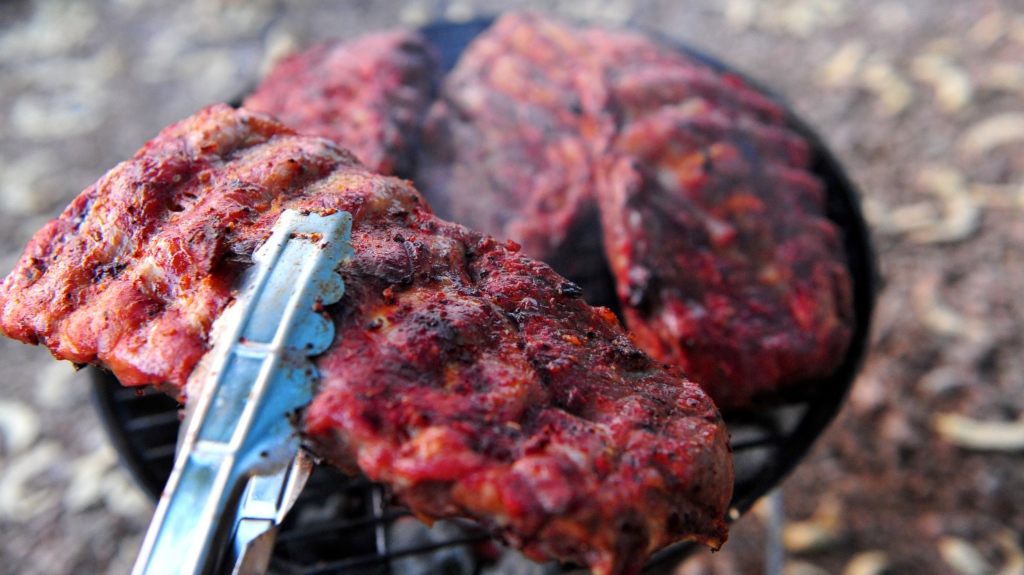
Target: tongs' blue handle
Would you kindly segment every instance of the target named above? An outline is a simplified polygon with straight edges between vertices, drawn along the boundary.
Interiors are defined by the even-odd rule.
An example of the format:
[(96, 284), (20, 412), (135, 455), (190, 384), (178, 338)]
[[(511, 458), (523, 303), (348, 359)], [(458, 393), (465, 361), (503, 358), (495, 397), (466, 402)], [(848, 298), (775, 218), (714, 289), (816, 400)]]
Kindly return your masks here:
[[(180, 437), (178, 456), (135, 565), (132, 575), (184, 574), (209, 575), (236, 526), (228, 524), (240, 519), (236, 513), (244, 482), (254, 476), (287, 476), (286, 470), (296, 460), (300, 446), (293, 420), (299, 410), (311, 401), (318, 374), (308, 357), (326, 351), (334, 337), (333, 324), (315, 311), (342, 298), (344, 285), (336, 270), (352, 254), (350, 242), (351, 216), (343, 211), (325, 216), (288, 210), (281, 215), (270, 238), (254, 254), (255, 265), (244, 277), (237, 297), (214, 325), (213, 346), (188, 381), (189, 415), (184, 436)], [(291, 502), (269, 497), (268, 504), (288, 507)], [(295, 465), (292, 474), (308, 472), (308, 466)], [(287, 483), (282, 479), (274, 483), (283, 494)], [(281, 521), (271, 513), (266, 520)]]

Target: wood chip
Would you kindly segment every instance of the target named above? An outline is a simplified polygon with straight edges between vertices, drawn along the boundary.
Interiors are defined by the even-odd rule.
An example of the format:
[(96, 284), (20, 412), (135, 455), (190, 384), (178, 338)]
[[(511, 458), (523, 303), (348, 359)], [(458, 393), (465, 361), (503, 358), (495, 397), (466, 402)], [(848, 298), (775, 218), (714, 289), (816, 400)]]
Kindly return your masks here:
[(1024, 142), (1024, 113), (1018, 112), (1007, 112), (986, 119), (970, 127), (960, 139), (959, 146), (962, 153), (969, 158), (978, 158), (1003, 145), (1014, 143)]
[(784, 530), (783, 539), (786, 550), (795, 553), (803, 553), (823, 551), (832, 548), (839, 541), (837, 532), (833, 529), (815, 522), (802, 522), (787, 525)]
[(174, 65), (175, 76), (183, 80), (194, 101), (208, 103), (225, 101), (237, 96), (238, 87), (243, 81), (242, 73), (239, 67), (234, 54), (231, 50), (211, 48), (197, 51), (178, 58)]
[(632, 0), (607, 0), (597, 14), (597, 21), (605, 25), (612, 26), (622, 26), (633, 20), (636, 15), (637, 7), (639, 3)]
[(283, 26), (275, 26), (265, 35), (265, 39), (263, 43), (263, 54), (259, 68), (259, 73), (260, 77), (264, 77), (280, 60), (296, 52), (299, 48), (299, 42), (295, 33)]
[(586, 20), (589, 14), (596, 12), (600, 8), (602, 0), (565, 0), (557, 1), (551, 3), (551, 8), (554, 8), (561, 15), (581, 20)]
[(146, 520), (153, 514), (153, 504), (137, 485), (122, 469), (115, 467), (104, 476), (101, 482), (101, 488), (105, 505), (111, 512), (122, 517)]
[(111, 5), (122, 12), (127, 11), (136, 12), (140, 9), (148, 7), (158, 3), (161, 0), (112, 0)]
[(918, 202), (893, 208), (873, 198), (867, 198), (864, 202), (865, 216), (875, 231), (886, 234), (907, 234), (912, 242), (924, 244), (963, 241), (974, 235), (979, 230), (983, 208), (983, 203), (973, 187), (969, 187), (960, 173), (952, 169), (940, 167), (930, 167), (922, 170), (918, 179), (919, 186), (937, 198), (942, 206), (940, 211), (930, 202)]
[(6, 277), (15, 267), (21, 256), (21, 252), (8, 252), (6, 253), (0, 253), (0, 275)]
[(129, 572), (134, 564), (141, 549), (144, 539), (143, 534), (132, 536), (126, 536), (120, 539), (117, 548), (117, 559), (127, 567), (123, 572)]
[(723, 14), (728, 24), (734, 29), (738, 31), (744, 31), (752, 27), (757, 22), (759, 1), (755, 0), (726, 0), (723, 5)]
[(85, 1), (71, 2), (64, 0), (42, 0), (32, 3), (33, 11), (30, 18), (12, 27), (0, 36), (0, 61), (13, 61), (18, 59), (37, 58), (69, 53), (89, 39), (100, 21), (94, 3)]
[(956, 368), (952, 366), (943, 366), (932, 370), (917, 381), (917, 388), (929, 395), (936, 396), (941, 395), (964, 388), (968, 385), (960, 371)]
[(925, 54), (917, 56), (912, 62), (910, 69), (912, 77), (921, 82), (931, 85), (935, 92), (936, 100), (941, 110), (947, 113), (953, 113), (962, 109), (971, 102), (974, 90), (972, 80), (967, 71), (944, 56), (937, 54)]
[(998, 575), (1024, 575), (1024, 552), (1021, 548), (1018, 535), (1008, 530), (1002, 532), (997, 536), (996, 540), (1001, 549), (1004, 556), (1004, 562), (1003, 567), (999, 570)]
[(913, 100), (913, 88), (895, 69), (891, 64), (875, 56), (866, 63), (860, 76), (862, 86), (876, 95), (879, 102), (879, 110), (884, 114), (890, 116), (896, 116), (902, 113), (910, 104)]
[(969, 541), (956, 537), (949, 536), (939, 539), (938, 546), (940, 557), (959, 575), (986, 575), (992, 572), (991, 567), (976, 548)]
[(881, 379), (871, 374), (865, 374), (858, 378), (849, 395), (849, 403), (854, 412), (860, 415), (865, 415), (879, 410), (886, 405), (888, 398), (889, 385)]
[(909, 10), (903, 3), (897, 2), (885, 2), (877, 5), (872, 9), (872, 17), (877, 27), (888, 32), (900, 32), (905, 30), (911, 26), (914, 22), (913, 14)]
[(5, 456), (10, 457), (20, 454), (32, 445), (38, 438), (40, 434), (41, 424), (39, 416), (29, 405), (18, 401), (10, 400), (1, 400), (0, 405), (0, 435), (2, 435)]
[(252, 38), (262, 33), (274, 18), (279, 8), (274, 0), (250, 0), (242, 2), (231, 0), (209, 0), (201, 2), (196, 2), (191, 10), (182, 10), (181, 14), (188, 20), (184, 25), (192, 27), (191, 31), (201, 43), (225, 45), (230, 42)]
[(783, 31), (801, 38), (809, 36), (822, 26), (822, 18), (812, 2), (792, 2), (777, 13), (776, 22)]
[(35, 150), (11, 162), (0, 171), (0, 207), (13, 216), (40, 215), (49, 207), (52, 199), (36, 190), (36, 184), (43, 178), (53, 173), (55, 166), (62, 164), (52, 152), (44, 150)]
[(88, 383), (78, 380), (79, 373), (71, 362), (65, 361), (47, 361), (44, 366), (37, 372), (36, 383), (34, 387), (33, 400), (36, 405), (44, 409), (63, 410), (83, 401), (88, 401)]
[(908, 237), (912, 242), (924, 244), (961, 241), (970, 238), (980, 227), (982, 208), (971, 193), (962, 174), (950, 168), (938, 167), (924, 168), (919, 175), (918, 184), (937, 197), (942, 204), (942, 217), (932, 225), (911, 232)]
[(811, 517), (804, 521), (787, 523), (783, 532), (783, 542), (786, 550), (796, 553), (822, 551), (833, 547), (840, 539), (841, 516), (842, 512), (840, 501), (833, 497), (826, 497), (821, 502)]
[(17, 457), (6, 462), (0, 474), (0, 517), (15, 522), (23, 523), (52, 509), (58, 505), (60, 497), (56, 490), (48, 488), (39, 488), (32, 485), (36, 477), (58, 463), (64, 456), (60, 447), (55, 441), (45, 441)]
[(996, 10), (985, 15), (974, 24), (968, 32), (967, 37), (971, 42), (980, 48), (984, 49), (990, 47), (1000, 40), (1006, 35), (1007, 29), (1006, 24), (1007, 16), (1000, 11)]
[(638, 8), (638, 3), (630, 0), (577, 0), (558, 3), (558, 12), (563, 15), (572, 19), (593, 22), (608, 26), (621, 26), (631, 21), (636, 15)]
[(851, 558), (844, 568), (843, 575), (880, 575), (886, 571), (890, 564), (888, 555), (883, 551), (865, 551), (857, 554)]
[(429, 23), (432, 19), (431, 11), (425, 2), (411, 2), (404, 5), (400, 11), (398, 17), (399, 22), (404, 26), (411, 27), (420, 27)]
[(909, 421), (904, 410), (896, 409), (886, 411), (877, 426), (879, 436), (885, 441), (886, 445), (890, 445), (898, 448), (903, 447), (914, 448), (921, 444), (921, 435), (917, 428)]
[(735, 29), (744, 30), (755, 26), (770, 31), (803, 38), (820, 29), (835, 26), (845, 21), (848, 17), (847, 0), (771, 0), (767, 1), (747, 0), (726, 0), (723, 4), (723, 14), (728, 24)]
[(71, 512), (79, 512), (101, 502), (103, 497), (102, 479), (105, 474), (117, 464), (117, 455), (109, 445), (105, 444), (98, 449), (73, 461), (70, 466), (71, 471), (69, 484), (62, 494), (62, 502), (64, 507)]
[(804, 561), (788, 561), (783, 571), (783, 575), (830, 575), (826, 569), (811, 563)]
[(979, 86), (990, 90), (1024, 94), (1024, 65), (1016, 62), (993, 62), (984, 70)]
[(448, 5), (444, 15), (446, 19), (452, 22), (467, 22), (477, 17), (477, 10), (472, 1), (466, 0), (455, 0)]
[(949, 337), (962, 338), (972, 341), (982, 341), (990, 337), (982, 322), (965, 317), (940, 299), (938, 292), (939, 278), (935, 275), (925, 275), (916, 284), (911, 295), (911, 304), (922, 324), (931, 331), (937, 334)]
[(939, 213), (931, 202), (919, 202), (893, 208), (873, 198), (865, 198), (863, 202), (865, 216), (871, 225), (873, 231), (885, 234), (897, 235), (933, 226), (939, 220)]
[(1007, 35), (1009, 39), (1019, 44), (1024, 44), (1024, 15), (1017, 15), (1008, 19), (1007, 24)]
[(734, 4), (732, 9), (726, 13), (728, 19), (732, 13), (731, 18), (740, 25), (754, 24), (768, 30), (798, 37), (806, 37), (820, 29), (833, 26), (845, 21), (847, 14), (846, 0), (775, 0), (768, 2), (746, 2)]
[(934, 429), (945, 440), (954, 445), (972, 450), (1014, 452), (1024, 450), (1024, 419), (1010, 422), (984, 421), (969, 418), (953, 413), (934, 415), (932, 423)]
[(862, 41), (851, 41), (844, 44), (831, 56), (822, 69), (820, 77), (823, 84), (830, 86), (845, 86), (851, 84), (856, 77), (867, 54), (867, 45)]
[(962, 36), (942, 36), (928, 41), (922, 48), (920, 52), (943, 55), (949, 57), (954, 57), (962, 52), (963, 40)]
[(42, 60), (25, 69), (18, 69), (16, 74), (33, 88), (43, 92), (85, 86), (93, 90), (101, 90), (122, 72), (124, 65), (124, 56), (111, 46), (107, 46), (89, 56), (59, 57)]
[(44, 94), (36, 93), (27, 93), (15, 100), (10, 113), (10, 121), (15, 133), (28, 139), (38, 141), (55, 141), (86, 134), (98, 128), (104, 119), (104, 107), (107, 99), (102, 90), (77, 87), (69, 90)]
[(977, 203), (996, 208), (1019, 208), (1024, 209), (1024, 184), (1009, 184), (1005, 185), (989, 184), (973, 184), (971, 187), (971, 193)]

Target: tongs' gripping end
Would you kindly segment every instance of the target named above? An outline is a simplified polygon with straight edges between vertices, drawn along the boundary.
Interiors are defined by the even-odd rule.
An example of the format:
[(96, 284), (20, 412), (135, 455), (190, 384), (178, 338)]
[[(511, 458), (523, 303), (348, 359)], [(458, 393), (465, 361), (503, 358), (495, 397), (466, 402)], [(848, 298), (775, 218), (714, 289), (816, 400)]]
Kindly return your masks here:
[[(341, 299), (345, 288), (337, 269), (352, 253), (350, 238), (352, 216), (344, 211), (323, 216), (315, 213), (302, 214), (288, 210), (281, 215), (269, 239), (254, 253), (254, 267), (246, 273), (236, 299), (215, 323), (213, 347), (189, 380), (189, 413), (176, 462), (133, 571), (134, 575), (151, 575), (159, 573), (210, 573), (210, 564), (217, 561), (221, 534), (233, 532), (221, 524), (226, 517), (239, 521), (236, 511), (240, 483), (255, 475), (272, 476), (270, 481), (259, 481), (257, 486), (268, 487), (299, 456), (301, 444), (289, 417), (311, 401), (318, 374), (308, 358), (329, 348), (334, 336), (333, 324), (316, 311)], [(302, 481), (277, 482), (268, 496), (277, 510), (272, 520), (276, 523), (293, 501), (309, 468), (294, 467)]]
[(230, 575), (263, 575), (268, 567), (276, 537), (276, 529), (298, 497), (312, 471), (313, 463), (311, 456), (300, 450), (291, 466), (272, 476), (254, 476), (248, 482), (234, 521), (231, 545), (225, 550), (229, 554), (223, 565), (233, 566)]
[[(272, 305), (257, 306), (246, 323), (242, 335), (248, 342), (260, 342), (310, 356), (322, 353), (330, 344), (333, 337), (333, 325), (315, 311), (338, 301), (344, 296), (344, 284), (336, 271), (339, 265), (353, 256), (350, 240), (352, 217), (346, 212), (337, 212), (324, 216), (314, 213), (303, 214), (290, 210), (281, 215), (269, 240), (255, 252), (254, 259), (260, 270), (274, 270), (272, 274), (257, 279), (251, 289), (261, 291), (262, 300)], [(274, 313), (283, 307), (284, 314)]]

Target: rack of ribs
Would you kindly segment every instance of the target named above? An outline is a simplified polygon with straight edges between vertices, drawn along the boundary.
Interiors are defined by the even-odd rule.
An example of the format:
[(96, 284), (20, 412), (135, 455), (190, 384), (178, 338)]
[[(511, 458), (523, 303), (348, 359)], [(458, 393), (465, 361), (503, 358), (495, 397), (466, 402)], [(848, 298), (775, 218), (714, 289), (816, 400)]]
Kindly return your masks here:
[(433, 49), (420, 33), (400, 30), (372, 34), (344, 42), (324, 42), (287, 57), (275, 65), (253, 93), (246, 98), (243, 105), (248, 109), (269, 114), (300, 133), (328, 138), (349, 150), (365, 165), (377, 173), (406, 175), (411, 172), (416, 152), (417, 134), (434, 91), (437, 62)]
[(603, 301), (610, 290), (639, 346), (660, 361), (678, 366), (705, 388), (722, 410), (746, 410), (815, 392), (811, 386), (837, 369), (851, 338), (853, 321), (851, 286), (838, 227), (827, 219), (823, 184), (810, 171), (810, 145), (790, 127), (783, 107), (733, 74), (716, 70), (678, 49), (632, 33), (591, 28), (576, 29), (531, 13), (506, 15), (471, 44), (445, 82), (423, 130), (427, 153), (419, 168), (426, 198), (446, 217), (522, 243), (524, 251), (585, 286), (591, 301)]
[(46, 346), (59, 358), (106, 367), (126, 385), (154, 385), (177, 395), (208, 347), (212, 324), (232, 298), (232, 286), (284, 210), (351, 213), (354, 257), (337, 270), (347, 287), (342, 301), (316, 310), (335, 324), (335, 342), (315, 360), (321, 377), (317, 394), (298, 423), (314, 452), (350, 473), (361, 472), (388, 485), (395, 497), (424, 520), (463, 516), (477, 521), (536, 560), (551, 558), (587, 565), (598, 575), (637, 573), (650, 553), (675, 541), (692, 540), (717, 548), (728, 537), (724, 518), (734, 484), (727, 435), (718, 411), (698, 385), (639, 350), (608, 309), (591, 307), (582, 300), (580, 288), (519, 251), (518, 246), (436, 217), (409, 182), (373, 173), (329, 140), (299, 135), (262, 114), (216, 105), (170, 127), (100, 179), (35, 236), (0, 290), (0, 326), (8, 337)]
[(414, 178), (439, 215), (501, 238), (510, 238), (522, 245), (524, 253), (546, 262), (584, 288), (589, 302), (615, 303), (615, 291), (602, 250), (599, 215), (594, 194), (595, 162), (614, 131), (613, 117), (600, 113), (605, 101), (599, 63), (589, 57), (590, 47), (569, 28), (528, 13), (504, 16), (468, 46), (454, 70), (444, 79), (438, 100), (431, 106), (423, 131), (423, 155)]

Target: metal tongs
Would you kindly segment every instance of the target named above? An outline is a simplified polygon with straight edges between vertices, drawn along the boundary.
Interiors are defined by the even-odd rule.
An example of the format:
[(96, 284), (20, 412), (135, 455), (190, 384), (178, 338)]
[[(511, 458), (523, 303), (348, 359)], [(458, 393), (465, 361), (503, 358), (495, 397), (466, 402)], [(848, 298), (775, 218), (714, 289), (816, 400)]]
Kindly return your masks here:
[(310, 357), (326, 351), (334, 337), (334, 325), (319, 313), (321, 306), (339, 301), (345, 288), (335, 269), (351, 255), (351, 215), (340, 211), (325, 216), (288, 210), (280, 216), (269, 239), (254, 253), (254, 265), (242, 276), (236, 298), (213, 324), (212, 347), (188, 380), (186, 416), (178, 442), (175, 464), (162, 495), (133, 570), (133, 575), (182, 574), (207, 575), (255, 575), (264, 573), (269, 564), (277, 528), (299, 494), (313, 468), (310, 456), (302, 450), (295, 417), (312, 399), (318, 376)]

